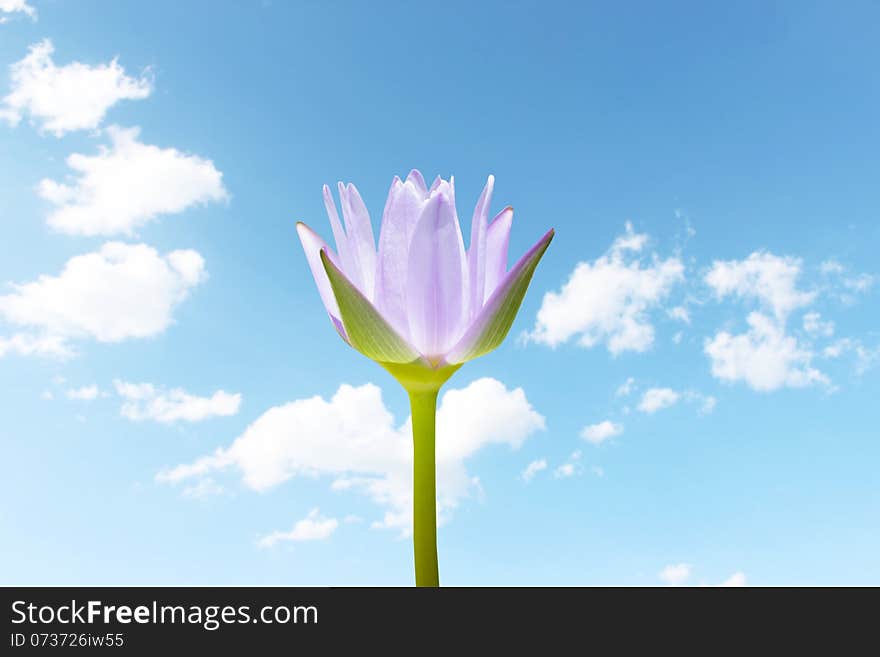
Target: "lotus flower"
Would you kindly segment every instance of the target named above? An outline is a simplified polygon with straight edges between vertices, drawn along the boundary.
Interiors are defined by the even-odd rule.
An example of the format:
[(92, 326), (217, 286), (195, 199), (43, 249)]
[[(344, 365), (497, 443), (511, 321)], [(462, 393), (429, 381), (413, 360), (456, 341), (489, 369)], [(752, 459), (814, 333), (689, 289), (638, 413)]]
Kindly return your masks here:
[(465, 248), (454, 199), (454, 181), (439, 178), (428, 188), (420, 172), (413, 170), (403, 182), (395, 176), (385, 205), (377, 249), (368, 211), (355, 186), (338, 183), (342, 222), (328, 186), (322, 191), (336, 246), (335, 251), (304, 223), (297, 223), (297, 231), (326, 311), (341, 338), (355, 349), (385, 367), (408, 391), (412, 407), (415, 457), (414, 531), (417, 585), (437, 585), (434, 471), (434, 422), (438, 389), (461, 365), (498, 347), (509, 331), (537, 265), (554, 235), (551, 229), (508, 270), (508, 248), (513, 212), (509, 206), (488, 221), (494, 178), (490, 176), (477, 203), (472, 220), (469, 249)]

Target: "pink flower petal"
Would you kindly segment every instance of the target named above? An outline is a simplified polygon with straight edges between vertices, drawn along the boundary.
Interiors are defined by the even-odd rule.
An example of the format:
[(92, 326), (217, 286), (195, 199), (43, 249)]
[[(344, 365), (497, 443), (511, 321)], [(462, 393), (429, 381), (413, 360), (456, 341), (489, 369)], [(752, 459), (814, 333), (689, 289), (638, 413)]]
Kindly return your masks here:
[(486, 262), (484, 292), (483, 300), (487, 300), (503, 279), (507, 270), (508, 248), (513, 216), (513, 207), (507, 207), (496, 216), (487, 229), (486, 248)]
[(372, 299), (374, 292), (376, 265), (376, 254), (375, 241), (368, 211), (356, 187), (352, 184), (344, 185), (340, 181), (338, 185), (341, 204), (350, 254), (357, 272), (344, 271), (368, 299)]
[(340, 318), (341, 314), (320, 256), (321, 250), (325, 250), (331, 260), (338, 267), (338, 258), (322, 239), (304, 223), (298, 222), (295, 226), (306, 256), (309, 267), (314, 279), (322, 301), (334, 326), (346, 342), (349, 342)]
[(483, 303), (486, 274), (487, 230), (488, 213), (494, 186), (494, 176), (490, 175), (476, 205), (472, 221), (470, 242), (468, 253), (468, 259), (470, 290), (470, 301), (469, 305), (471, 318), (477, 314)]
[(394, 328), (405, 337), (409, 337), (409, 324), (407, 318), (406, 289), (409, 245), (416, 225), (424, 207), (426, 190), (421, 175), (414, 171), (407, 179), (406, 183), (402, 183), (396, 176), (390, 189), (383, 216), (379, 242), (375, 295), (375, 305)]
[(462, 236), (451, 197), (451, 185), (441, 181), (429, 199), (416, 226), (409, 249), (406, 297), (411, 341), (422, 354), (430, 359), (440, 357), (458, 338), (462, 331), (467, 305), (467, 266)]

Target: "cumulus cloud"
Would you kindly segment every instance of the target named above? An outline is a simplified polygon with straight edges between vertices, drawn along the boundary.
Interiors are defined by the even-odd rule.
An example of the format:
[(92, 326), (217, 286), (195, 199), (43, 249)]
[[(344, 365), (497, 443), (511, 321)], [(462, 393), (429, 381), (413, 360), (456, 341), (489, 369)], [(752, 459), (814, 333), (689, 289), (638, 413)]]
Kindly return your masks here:
[(730, 295), (741, 298), (757, 300), (773, 313), (777, 320), (784, 320), (793, 310), (810, 304), (815, 299), (816, 293), (799, 290), (797, 285), (802, 269), (802, 261), (798, 258), (786, 256), (782, 257), (766, 252), (754, 252), (744, 260), (716, 261), (706, 275), (704, 280), (713, 290), (718, 300)]
[(665, 566), (658, 575), (661, 580), (672, 586), (678, 586), (687, 582), (691, 575), (692, 571), (692, 565), (685, 563), (679, 563)]
[(59, 137), (68, 132), (78, 130), (93, 130), (98, 127), (111, 107), (121, 100), (136, 100), (148, 97), (152, 91), (152, 82), (148, 74), (136, 79), (127, 75), (115, 58), (108, 63), (91, 66), (78, 62), (57, 67), (52, 58), (54, 48), (52, 42), (47, 39), (31, 46), (26, 57), (10, 66), (11, 91), (0, 104), (0, 116), (14, 126), (27, 114), (40, 130)]
[(32, 282), (11, 285), (12, 292), (0, 297), (0, 318), (11, 324), (31, 329), (26, 337), (14, 337), (10, 340), (0, 340), (0, 355), (7, 353), (54, 355), (70, 354), (69, 341), (90, 338), (102, 342), (119, 342), (127, 339), (152, 337), (161, 333), (172, 323), (174, 310), (206, 276), (203, 257), (194, 250), (175, 250), (163, 256), (148, 245), (109, 242), (96, 251), (70, 258), (58, 276), (42, 275)]
[(258, 546), (266, 548), (270, 548), (280, 542), (298, 542), (322, 540), (329, 538), (338, 527), (339, 523), (335, 518), (328, 518), (320, 515), (318, 507), (310, 511), (306, 517), (296, 522), (290, 531), (275, 531), (259, 539)]
[(150, 420), (162, 423), (172, 423), (178, 421), (197, 422), (215, 417), (232, 416), (238, 412), (241, 402), (241, 395), (237, 393), (233, 394), (218, 389), (211, 397), (201, 397), (190, 394), (180, 388), (165, 390), (149, 383), (132, 383), (115, 379), (114, 386), (118, 395), (126, 400), (119, 411), (122, 416), (133, 421), (141, 421)]
[[(356, 387), (344, 383), (328, 401), (318, 396), (297, 400), (268, 409), (229, 445), (189, 463), (164, 470), (156, 476), (159, 481), (173, 483), (203, 477), (226, 469), (239, 473), (245, 486), (261, 492), (298, 476), (328, 476), (332, 489), (359, 491), (385, 510), (385, 516), (373, 525), (408, 531), (411, 521), (412, 440), (410, 419), (398, 426), (383, 402), (380, 389), (371, 383)], [(451, 389), (444, 394), (437, 411), (437, 451), (438, 509), (441, 520), (447, 519), (454, 508), (476, 488), (475, 478), (468, 473), (465, 462), (480, 450), (493, 444), (517, 448), (532, 434), (545, 428), (544, 418), (532, 408), (521, 388), (509, 390), (496, 379), (482, 378), (461, 389)]]
[(222, 183), (222, 174), (211, 161), (170, 148), (161, 148), (139, 142), (139, 128), (122, 129), (116, 125), (106, 129), (112, 145), (101, 147), (97, 155), (71, 154), (66, 161), (75, 174), (69, 184), (47, 179), (42, 180), (38, 187), (39, 195), (57, 207), (48, 216), (48, 224), (59, 231), (70, 234), (91, 235), (133, 234), (138, 228), (162, 215), (182, 212), (192, 206), (227, 200), (228, 194)]
[(711, 339), (707, 338), (704, 344), (704, 351), (710, 359), (712, 375), (726, 382), (744, 382), (756, 391), (771, 391), (783, 387), (803, 387), (816, 384), (829, 384), (829, 378), (811, 365), (813, 354), (793, 337), (785, 334), (784, 329), (773, 319), (759, 312), (752, 312), (747, 319), (749, 327), (747, 333), (734, 335), (726, 331), (719, 332)]
[(528, 482), (532, 480), (536, 474), (546, 469), (548, 466), (546, 459), (533, 460), (529, 463), (520, 475), (523, 481)]
[[(814, 355), (811, 346), (786, 333), (787, 318), (795, 310), (809, 305), (816, 299), (817, 293), (798, 288), (803, 264), (799, 258), (775, 255), (767, 252), (754, 252), (744, 260), (716, 261), (705, 277), (705, 281), (714, 291), (718, 300), (730, 296), (752, 301), (760, 306), (760, 311), (753, 311), (747, 316), (748, 331), (737, 335), (723, 329), (704, 341), (704, 353), (710, 358), (712, 375), (723, 381), (741, 381), (758, 391), (769, 391), (784, 387), (803, 387), (816, 384), (830, 384), (828, 377), (811, 365)], [(822, 319), (818, 312), (806, 312), (803, 319), (804, 331), (812, 336), (833, 334), (833, 323)], [(835, 270), (838, 264), (826, 262), (821, 269), (827, 273)]]
[(628, 350), (642, 352), (648, 349), (654, 342), (654, 329), (649, 316), (649, 311), (660, 304), (669, 294), (675, 285), (684, 279), (684, 266), (679, 258), (660, 259), (656, 255), (647, 263), (640, 255), (647, 242), (647, 235), (635, 233), (631, 224), (627, 223), (625, 234), (616, 240), (608, 251), (593, 262), (580, 262), (559, 292), (548, 292), (544, 297), (536, 319), (536, 324), (527, 338), (554, 347), (573, 338), (583, 347), (592, 347), (601, 342), (605, 342), (607, 349), (615, 355)]
[(585, 440), (595, 445), (598, 445), (607, 440), (623, 433), (624, 428), (622, 424), (615, 423), (609, 420), (605, 420), (598, 423), (586, 426), (581, 431), (581, 437)]
[(28, 4), (26, 0), (0, 0), (0, 24), (6, 23), (10, 19), (9, 14), (21, 13), (29, 17), (35, 21), (37, 17), (37, 13), (34, 7)]
[(680, 398), (680, 394), (671, 388), (651, 388), (644, 393), (637, 407), (638, 410), (644, 413), (652, 414), (662, 409), (667, 408), (677, 403)]

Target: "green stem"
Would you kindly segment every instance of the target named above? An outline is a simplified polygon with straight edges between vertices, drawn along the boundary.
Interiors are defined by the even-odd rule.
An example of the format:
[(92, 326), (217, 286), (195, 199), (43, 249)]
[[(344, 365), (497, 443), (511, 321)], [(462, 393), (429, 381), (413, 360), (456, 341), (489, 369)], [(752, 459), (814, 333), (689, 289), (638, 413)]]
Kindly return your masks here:
[(439, 587), (439, 581), (436, 532), (436, 492), (435, 437), (436, 404), (439, 389), (412, 391), (409, 394), (412, 418), (414, 459), (413, 479), (414, 495), (413, 528), (416, 587)]

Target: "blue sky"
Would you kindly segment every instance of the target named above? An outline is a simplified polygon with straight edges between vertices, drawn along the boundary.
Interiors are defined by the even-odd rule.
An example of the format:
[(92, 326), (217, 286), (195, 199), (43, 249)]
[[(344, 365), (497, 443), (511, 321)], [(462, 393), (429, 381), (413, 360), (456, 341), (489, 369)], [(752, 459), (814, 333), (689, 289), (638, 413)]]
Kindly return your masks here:
[(515, 207), (511, 252), (517, 258), (550, 226), (557, 230), (506, 344), (455, 374), (441, 413), (443, 520), (439, 537), (441, 577), (445, 584), (880, 584), (878, 389), (880, 346), (878, 315), (878, 21), (877, 3), (628, 3), (622, 6), (533, 3), (385, 3), (62, 2), (0, 0), (0, 385), (3, 391), (0, 529), (5, 549), (0, 582), (30, 584), (411, 584), (411, 542), (406, 538), (405, 395), (384, 371), (343, 344), (329, 325), (294, 231), (299, 219), (329, 238), (321, 185), (354, 181), (377, 224), (391, 179), (417, 166), (427, 176), (455, 174), (458, 209), (468, 235), (471, 210), (489, 173), (496, 175), (494, 208)]

